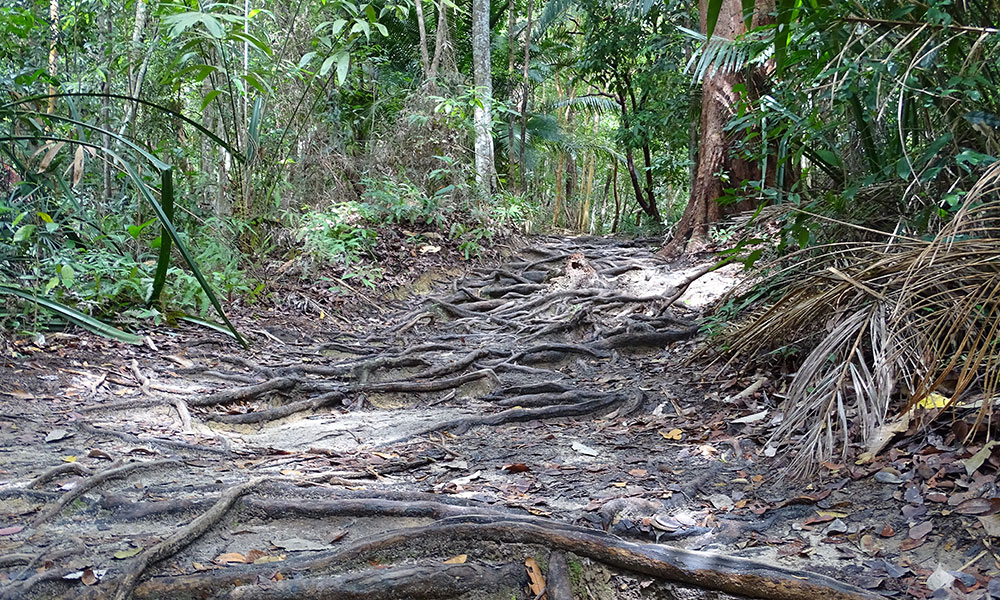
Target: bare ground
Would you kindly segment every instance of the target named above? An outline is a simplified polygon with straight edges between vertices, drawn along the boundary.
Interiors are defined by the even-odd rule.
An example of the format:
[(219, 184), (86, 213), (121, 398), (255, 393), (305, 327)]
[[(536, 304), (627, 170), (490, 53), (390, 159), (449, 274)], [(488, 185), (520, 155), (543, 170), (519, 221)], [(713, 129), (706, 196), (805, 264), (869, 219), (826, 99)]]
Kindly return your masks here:
[(932, 460), (893, 449), (887, 458), (868, 465), (828, 464), (809, 482), (784, 478), (785, 456), (763, 448), (778, 413), (772, 392), (782, 381), (778, 374), (728, 374), (684, 363), (699, 342), (698, 309), (724, 292), (733, 274), (705, 273), (704, 265), (666, 265), (640, 242), (583, 238), (538, 238), (499, 265), (472, 270), (427, 292), (400, 300), (373, 300), (349, 318), (303, 320), (278, 312), (241, 321), (254, 340), (252, 353), (213, 333), (186, 328), (157, 330), (146, 347), (123, 347), (83, 335), (56, 336), (45, 349), (20, 347), (30, 357), (2, 366), (0, 381), (0, 598), (538, 598), (543, 586), (549, 599), (666, 599), (930, 597), (927, 579), (936, 569), (953, 579), (943, 597), (984, 598), (997, 560), (983, 529), (923, 487), (911, 494), (918, 467)]

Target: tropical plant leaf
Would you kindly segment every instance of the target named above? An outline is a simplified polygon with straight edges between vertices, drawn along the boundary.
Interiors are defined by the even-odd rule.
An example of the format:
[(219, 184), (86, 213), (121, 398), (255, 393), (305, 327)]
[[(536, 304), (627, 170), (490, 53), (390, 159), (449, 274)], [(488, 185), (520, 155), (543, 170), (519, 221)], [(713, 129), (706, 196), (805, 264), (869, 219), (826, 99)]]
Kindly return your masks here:
[(143, 338), (121, 330), (65, 305), (40, 296), (29, 290), (6, 285), (0, 285), (0, 294), (18, 297), (37, 305), (60, 316), (70, 322), (77, 325), (86, 330), (99, 335), (131, 344), (141, 344)]

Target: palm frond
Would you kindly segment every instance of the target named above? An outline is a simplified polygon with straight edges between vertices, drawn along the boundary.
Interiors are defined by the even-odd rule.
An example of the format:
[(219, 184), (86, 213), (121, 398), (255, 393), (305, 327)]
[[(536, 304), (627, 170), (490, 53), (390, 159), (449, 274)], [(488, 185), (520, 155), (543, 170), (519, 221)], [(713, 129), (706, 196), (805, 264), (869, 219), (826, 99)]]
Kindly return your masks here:
[(702, 33), (686, 28), (678, 26), (678, 30), (697, 44), (684, 70), (692, 72), (692, 82), (697, 83), (713, 75), (743, 70), (752, 64), (766, 60), (769, 46), (764, 43), (774, 34), (766, 29), (758, 30), (734, 40), (716, 34), (709, 39)]
[(576, 5), (576, 0), (548, 0), (531, 33), (532, 40), (538, 40), (542, 38), (550, 28), (560, 22), (572, 6)]
[[(955, 383), (948, 393), (954, 403), (994, 398), (1000, 390), (1000, 352), (995, 343), (1000, 331), (1000, 185), (1000, 161), (985, 171), (954, 218), (931, 241), (887, 234), (883, 240), (833, 245), (821, 252), (802, 251), (787, 257), (771, 277), (791, 282), (774, 304), (723, 335), (731, 360), (762, 361), (777, 349), (800, 349), (805, 355), (787, 390), (784, 406), (785, 418), (770, 443), (798, 448), (792, 466), (806, 474), (840, 450), (843, 459), (853, 436), (868, 444), (889, 416), (895, 399), (904, 412), (948, 380)], [(984, 400), (977, 419), (983, 421), (993, 404)]]
[(606, 96), (592, 95), (583, 95), (570, 98), (563, 98), (555, 101), (549, 104), (545, 107), (545, 112), (550, 112), (560, 108), (571, 106), (575, 108), (581, 108), (589, 112), (601, 114), (618, 112), (620, 109), (619, 105), (612, 99)]

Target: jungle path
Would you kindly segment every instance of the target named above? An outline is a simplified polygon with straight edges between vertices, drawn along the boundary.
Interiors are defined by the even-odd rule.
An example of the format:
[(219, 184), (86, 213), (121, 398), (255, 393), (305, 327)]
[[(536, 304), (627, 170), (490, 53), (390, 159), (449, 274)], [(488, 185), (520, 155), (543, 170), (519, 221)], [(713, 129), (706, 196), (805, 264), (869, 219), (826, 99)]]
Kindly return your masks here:
[[(884, 558), (898, 549), (880, 538), (878, 552), (862, 548), (862, 536), (900, 517), (881, 485), (859, 477), (839, 477), (812, 485), (782, 480), (779, 460), (762, 452), (773, 403), (760, 395), (764, 379), (753, 375), (723, 382), (684, 362), (699, 339), (698, 314), (676, 302), (707, 266), (672, 271), (642, 242), (585, 238), (538, 238), (499, 265), (477, 268), (442, 286), (394, 305), (380, 324), (361, 333), (315, 328), (324, 333), (297, 339), (260, 330), (250, 354), (220, 335), (167, 332), (123, 358), (78, 344), (4, 368), (0, 508), (0, 598), (239, 598), (243, 599), (540, 598), (543, 585), (548, 599), (691, 598), (846, 599), (874, 597), (866, 588), (901, 589)], [(822, 515), (860, 514), (863, 526)]]

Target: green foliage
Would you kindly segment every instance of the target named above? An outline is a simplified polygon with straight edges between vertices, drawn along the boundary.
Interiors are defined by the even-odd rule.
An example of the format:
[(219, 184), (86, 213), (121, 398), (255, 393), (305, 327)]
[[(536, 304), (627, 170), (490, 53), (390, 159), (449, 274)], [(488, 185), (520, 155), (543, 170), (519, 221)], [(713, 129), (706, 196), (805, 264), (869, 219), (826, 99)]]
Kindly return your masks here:
[(364, 179), (365, 190), (362, 196), (363, 202), (360, 206), (364, 217), (369, 221), (395, 224), (406, 223), (412, 226), (418, 224), (431, 226), (440, 229), (448, 221), (450, 209), (442, 204), (443, 194), (428, 195), (420, 191), (414, 184), (406, 180), (398, 181), (390, 178)]
[(332, 262), (342, 262), (346, 268), (360, 261), (363, 256), (369, 253), (375, 242), (375, 231), (361, 225), (366, 211), (359, 203), (349, 202), (331, 206), (325, 210), (307, 210), (302, 216), (297, 231), (297, 239), (303, 243), (305, 250), (321, 260)]

